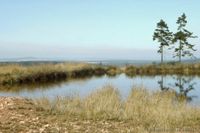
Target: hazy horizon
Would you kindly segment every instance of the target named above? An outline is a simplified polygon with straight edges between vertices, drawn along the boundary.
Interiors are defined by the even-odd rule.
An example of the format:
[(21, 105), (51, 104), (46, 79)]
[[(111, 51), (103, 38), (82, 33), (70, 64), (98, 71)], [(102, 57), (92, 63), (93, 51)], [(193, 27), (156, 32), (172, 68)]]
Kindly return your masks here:
[[(71, 60), (86, 60), (109, 59), (114, 60), (118, 59), (137, 60), (159, 60), (160, 56), (157, 52), (158, 46), (158, 42), (153, 42), (152, 37), (157, 22), (161, 19), (165, 19), (171, 31), (176, 31), (176, 20), (182, 13), (186, 13), (188, 22), (187, 29), (199, 37), (200, 37), (200, 29), (199, 25), (200, 21), (200, 7), (199, 9), (200, 1), (196, 0), (190, 1), (175, 1), (171, 0), (167, 1), (161, 1), (157, 0), (151, 1), (145, 0), (141, 1), (123, 0), (116, 1), (112, 0), (108, 1), (104, 0), (99, 1), (89, 0), (82, 1), (80, 0), (71, 1), (57, 0), (35, 0), (33, 1), (21, 0), (0, 1), (0, 59), (32, 57), (37, 58), (53, 58)], [(199, 46), (200, 38), (191, 40), (192, 43), (196, 44), (195, 48), (199, 50), (195, 54), (196, 57), (200, 58), (200, 44)], [(172, 60), (170, 51), (165, 51), (165, 60)]]

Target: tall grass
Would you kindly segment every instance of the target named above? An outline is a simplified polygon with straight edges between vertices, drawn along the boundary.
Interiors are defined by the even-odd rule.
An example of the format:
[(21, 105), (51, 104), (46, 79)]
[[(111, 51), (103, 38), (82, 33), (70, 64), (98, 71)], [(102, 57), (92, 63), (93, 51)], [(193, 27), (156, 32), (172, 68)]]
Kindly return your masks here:
[(64, 98), (58, 97), (56, 100), (50, 101), (47, 99), (40, 99), (36, 101), (37, 106), (43, 109), (47, 112), (51, 114), (61, 115), (61, 117), (81, 119), (104, 120), (125, 121), (129, 122), (133, 124), (133, 128), (141, 128), (147, 130), (157, 128), (173, 129), (178, 128), (189, 127), (200, 128), (200, 108), (187, 105), (185, 100), (179, 101), (177, 97), (175, 92), (171, 91), (160, 92), (162, 91), (151, 92), (145, 89), (141, 88), (133, 88), (129, 96), (124, 100), (121, 99), (119, 92), (117, 89), (111, 86), (106, 86), (92, 93), (88, 96), (84, 98), (76, 97), (72, 97)]

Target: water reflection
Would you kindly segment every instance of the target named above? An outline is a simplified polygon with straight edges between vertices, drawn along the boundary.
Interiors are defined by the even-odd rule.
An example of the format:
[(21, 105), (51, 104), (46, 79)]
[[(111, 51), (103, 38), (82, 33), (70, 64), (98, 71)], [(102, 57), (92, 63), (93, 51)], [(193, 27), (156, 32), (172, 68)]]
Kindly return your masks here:
[(160, 88), (162, 91), (166, 91), (170, 89), (170, 88), (164, 85), (164, 76), (162, 74), (161, 78), (162, 79), (158, 81), (158, 83), (160, 87)]
[(198, 97), (196, 96), (189, 96), (189, 92), (190, 92), (195, 89), (196, 82), (194, 81), (194, 77), (187, 77), (179, 75), (175, 76), (172, 76), (173, 81), (167, 84), (165, 84), (166, 76), (161, 76), (161, 78), (158, 82), (159, 85), (161, 90), (163, 91), (172, 90), (176, 91), (176, 94), (178, 98), (184, 98), (189, 102), (191, 102), (193, 98)]
[(150, 76), (138, 75), (133, 77), (129, 77), (124, 74), (113, 76), (104, 75), (100, 77), (93, 77), (74, 79), (56, 82), (40, 84), (36, 84), (19, 86), (6, 86), (0, 87), (0, 96), (18, 96), (32, 98), (40, 98), (44, 96), (50, 99), (59, 96), (69, 96), (74, 93), (82, 97), (86, 96), (97, 89), (108, 84), (113, 86), (119, 89), (122, 98), (127, 98), (133, 86), (141, 86), (151, 91), (157, 90), (168, 91), (175, 91), (177, 97), (185, 97), (188, 101), (192, 101), (192, 104), (200, 104), (200, 77), (193, 77), (176, 75), (170, 76), (172, 75), (164, 75)]
[(38, 90), (43, 90), (41, 91), (47, 90), (51, 88), (59, 88), (64, 84), (66, 85), (71, 83), (75, 84), (79, 84), (89, 81), (87, 80), (91, 80), (93, 78), (100, 78), (103, 76), (91, 76), (93, 77), (88, 77), (72, 79), (62, 80), (55, 81), (43, 83), (36, 83), (30, 84), (16, 85), (12, 85), (0, 86), (0, 92), (16, 92), (18, 93), (23, 91), (27, 91), (32, 92)]

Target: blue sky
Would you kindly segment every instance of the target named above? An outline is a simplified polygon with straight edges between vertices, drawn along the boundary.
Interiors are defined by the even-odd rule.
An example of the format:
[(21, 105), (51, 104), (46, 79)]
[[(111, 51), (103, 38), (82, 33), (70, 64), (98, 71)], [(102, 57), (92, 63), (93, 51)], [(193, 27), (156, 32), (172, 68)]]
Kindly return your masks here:
[[(143, 60), (150, 59), (151, 60), (160, 59), (159, 54), (156, 53), (157, 49), (157, 43), (152, 41), (152, 35), (157, 23), (161, 18), (165, 20), (172, 31), (176, 31), (176, 21), (178, 16), (185, 12), (188, 18), (188, 29), (200, 37), (200, 5), (200, 0), (194, 0), (190, 1), (174, 0), (163, 1), (159, 0), (105, 0), (0, 0), (0, 58), (13, 58), (26, 57), (49, 58), (82, 59), (145, 59)], [(196, 48), (200, 50), (200, 39), (190, 41), (196, 44)], [(166, 59), (170, 59), (169, 52), (166, 52), (165, 57)], [(195, 56), (200, 56), (198, 51)]]

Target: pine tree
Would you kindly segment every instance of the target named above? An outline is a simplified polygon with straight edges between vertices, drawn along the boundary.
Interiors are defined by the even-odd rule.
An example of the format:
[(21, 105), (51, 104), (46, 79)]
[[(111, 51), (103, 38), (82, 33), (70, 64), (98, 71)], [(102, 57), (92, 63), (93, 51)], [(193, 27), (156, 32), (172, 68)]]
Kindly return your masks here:
[(169, 46), (171, 42), (172, 36), (173, 35), (172, 32), (170, 32), (168, 27), (166, 23), (161, 18), (160, 22), (157, 23), (157, 30), (156, 28), (153, 36), (153, 40), (155, 41), (156, 39), (160, 44), (158, 52), (159, 53), (161, 54), (161, 64), (163, 63), (163, 59), (164, 49), (165, 46)]
[[(197, 37), (192, 35), (194, 34), (186, 29), (185, 28), (187, 23), (186, 16), (183, 12), (182, 16), (179, 17), (176, 23), (178, 24), (178, 28), (176, 34), (175, 32), (173, 40), (174, 48), (174, 53), (175, 53), (174, 57), (178, 57), (179, 58), (179, 62), (183, 61), (182, 60), (182, 57), (189, 56), (189, 57), (193, 56), (193, 51), (197, 51), (194, 49), (194, 45), (193, 45), (187, 41), (189, 40), (187, 39), (193, 38), (197, 38)], [(176, 47), (177, 42), (178, 44)]]

